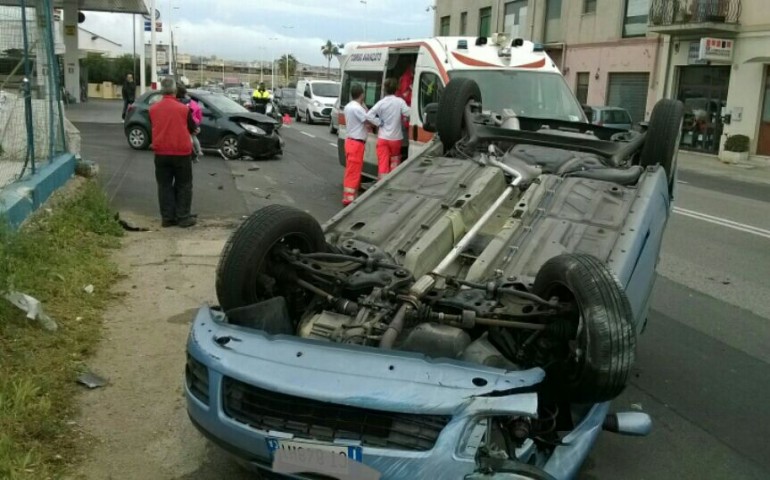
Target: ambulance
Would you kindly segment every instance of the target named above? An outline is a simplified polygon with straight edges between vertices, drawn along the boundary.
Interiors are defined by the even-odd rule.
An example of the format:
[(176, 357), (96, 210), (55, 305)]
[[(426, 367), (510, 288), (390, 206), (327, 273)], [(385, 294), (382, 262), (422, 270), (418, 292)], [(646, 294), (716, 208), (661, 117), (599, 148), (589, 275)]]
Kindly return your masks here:
[[(344, 144), (346, 133), (344, 107), (350, 99), (350, 86), (357, 83), (364, 88), (366, 107), (371, 108), (381, 97), (385, 78), (399, 79), (411, 65), (414, 72), (409, 123), (402, 153), (403, 159), (421, 153), (434, 136), (422, 127), (426, 105), (438, 102), (447, 83), (454, 78), (471, 78), (479, 84), (484, 110), (512, 109), (519, 116), (577, 121), (586, 121), (584, 117), (575, 117), (573, 107), (577, 102), (557, 66), (539, 44), (495, 33), (492, 37), (444, 37), (376, 43), (348, 43), (340, 58), (343, 75), (339, 105), (338, 153), (340, 164), (345, 165)], [(369, 133), (365, 155), (364, 176), (377, 178), (376, 133)]]

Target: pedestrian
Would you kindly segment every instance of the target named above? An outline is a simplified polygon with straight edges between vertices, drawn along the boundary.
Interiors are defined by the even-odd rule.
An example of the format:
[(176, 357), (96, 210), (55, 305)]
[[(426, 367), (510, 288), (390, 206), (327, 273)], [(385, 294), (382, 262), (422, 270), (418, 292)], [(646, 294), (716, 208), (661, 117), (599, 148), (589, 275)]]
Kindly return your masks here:
[(176, 97), (177, 90), (175, 80), (169, 76), (160, 81), (163, 98), (152, 105), (149, 110), (152, 131), (153, 147), (155, 155), (155, 175), (157, 184), (159, 204), (163, 228), (172, 226), (191, 227), (197, 223), (195, 216), (191, 214), (192, 188), (192, 142), (190, 136), (197, 129), (190, 108), (178, 101)]
[(198, 163), (203, 154), (199, 140), (197, 136), (200, 132), (200, 125), (203, 119), (202, 110), (196, 101), (191, 98), (187, 95), (187, 90), (185, 86), (180, 83), (177, 87), (177, 97), (180, 102), (188, 106), (191, 111), (193, 120), (196, 126), (196, 131), (191, 134), (191, 139), (193, 146), (193, 150), (194, 154), (193, 159), (193, 163)]
[(410, 110), (405, 101), (401, 98), (395, 95), (398, 88), (398, 83), (396, 79), (390, 78), (385, 81), (384, 90), (385, 96), (370, 109), (367, 115), (367, 121), (378, 127), (378, 138), (376, 148), (378, 163), (378, 178), (380, 179), (396, 168), (401, 163), (401, 150), (404, 137), (402, 127), (404, 118), (408, 117)]
[(360, 84), (352, 84), (350, 92), (351, 100), (344, 108), (344, 113), (347, 129), (347, 136), (345, 142), (345, 156), (346, 160), (343, 187), (343, 197), (342, 202), (345, 206), (354, 201), (358, 194), (361, 182), (361, 177), (363, 166), (366, 141), (368, 134), (368, 130), (366, 117), (367, 113), (364, 103), (364, 90)]
[(270, 97), (270, 93), (266, 89), (264, 82), (260, 82), (258, 88), (253, 91), (252, 95), (252, 99), (254, 107), (254, 111), (259, 113), (266, 114), (266, 106), (269, 101)]
[(123, 100), (123, 104), (122, 119), (126, 120), (125, 118), (129, 105), (135, 103), (136, 91), (136, 85), (134, 81), (133, 75), (129, 73), (126, 76), (121, 91)]

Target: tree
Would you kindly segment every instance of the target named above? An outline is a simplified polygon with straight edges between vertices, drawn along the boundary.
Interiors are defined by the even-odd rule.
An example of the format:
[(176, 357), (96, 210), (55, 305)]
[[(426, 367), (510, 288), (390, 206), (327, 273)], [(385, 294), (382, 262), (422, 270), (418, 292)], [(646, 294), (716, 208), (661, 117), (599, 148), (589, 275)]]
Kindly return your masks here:
[(329, 78), (331, 78), (330, 67), (331, 62), (332, 58), (340, 54), (339, 45), (335, 44), (330, 40), (327, 40), (326, 44), (321, 47), (322, 54), (326, 57), (327, 61), (327, 71)]
[(288, 74), (287, 83), (290, 77), (295, 75), (297, 67), (297, 59), (293, 55), (289, 54), (280, 57), (276, 62), (276, 70), (279, 75), (286, 75), (287, 69), (287, 56), (288, 58)]

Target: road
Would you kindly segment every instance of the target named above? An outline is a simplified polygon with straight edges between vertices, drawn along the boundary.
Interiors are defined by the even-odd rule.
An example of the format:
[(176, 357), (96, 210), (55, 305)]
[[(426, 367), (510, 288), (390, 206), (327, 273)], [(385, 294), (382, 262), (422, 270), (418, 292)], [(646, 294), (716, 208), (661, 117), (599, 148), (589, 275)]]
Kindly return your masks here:
[[(770, 394), (770, 281), (770, 187), (720, 179), (682, 170), (677, 187), (676, 211), (670, 220), (661, 257), (648, 325), (639, 341), (635, 373), (628, 389), (613, 403), (617, 411), (641, 408), (652, 415), (655, 429), (648, 438), (631, 438), (603, 434), (580, 476), (585, 479), (718, 478), (767, 478), (770, 467), (770, 405), (766, 400)], [(196, 180), (194, 209), (204, 216), (235, 219), (269, 203), (284, 203), (305, 209), (324, 222), (340, 207), (342, 169), (337, 162), (335, 138), (329, 134), (328, 127), (296, 124), (281, 130), (287, 144), (283, 159), (258, 162), (228, 162), (210, 155), (194, 167)], [(81, 124), (77, 125), (82, 129), (84, 158), (100, 159), (103, 181), (116, 209), (156, 217), (151, 154), (129, 150), (117, 125)], [(252, 478), (240, 472), (227, 457), (212, 447), (196, 472), (181, 479)]]

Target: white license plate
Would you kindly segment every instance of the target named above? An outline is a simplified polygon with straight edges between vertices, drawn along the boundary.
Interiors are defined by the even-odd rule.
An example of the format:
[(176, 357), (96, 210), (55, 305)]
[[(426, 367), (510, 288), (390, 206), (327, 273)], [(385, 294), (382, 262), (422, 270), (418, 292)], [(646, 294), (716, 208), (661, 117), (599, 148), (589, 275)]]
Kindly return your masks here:
[(307, 461), (309, 466), (327, 463), (330, 458), (343, 456), (350, 460), (362, 462), (362, 448), (359, 446), (345, 446), (329, 444), (321, 444), (273, 438), (266, 439), (268, 449), (273, 456), (278, 450), (299, 454), (297, 455), (303, 462)]

